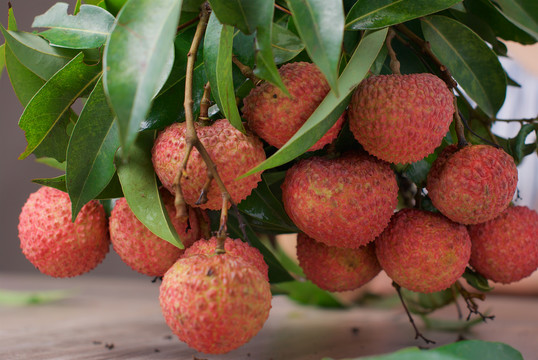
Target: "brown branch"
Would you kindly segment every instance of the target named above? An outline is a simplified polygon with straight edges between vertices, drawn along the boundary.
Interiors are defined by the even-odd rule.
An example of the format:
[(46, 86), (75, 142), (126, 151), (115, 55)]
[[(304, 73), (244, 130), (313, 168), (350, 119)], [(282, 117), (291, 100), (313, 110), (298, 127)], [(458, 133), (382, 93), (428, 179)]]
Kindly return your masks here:
[(527, 123), (538, 123), (538, 117), (536, 118), (518, 119), (500, 119), (496, 118), (492, 121), (509, 122), (518, 122), (522, 124)]
[(462, 148), (468, 145), (468, 143), (465, 137), (465, 130), (462, 119), (461, 118), (459, 112), (457, 101), (457, 97), (453, 96), (454, 109), (455, 109), (454, 113), (456, 134), (458, 139), (458, 148)]
[(210, 96), (211, 89), (209, 81), (205, 84), (204, 89), (204, 91), (202, 97), (200, 101), (200, 111), (198, 120), (202, 122), (202, 124), (206, 125), (209, 120), (209, 115), (208, 113), (210, 105), (211, 105)]
[(388, 34), (386, 38), (386, 45), (390, 59), (390, 68), (393, 74), (401, 75), (400, 68), (400, 63), (397, 58), (396, 53), (393, 49), (391, 43), (396, 34), (394, 30), (390, 27), (389, 30)]
[(208, 201), (207, 193), (208, 195), (210, 188), (213, 178), (213, 177), (212, 173), (208, 171), (206, 183), (204, 185), (198, 199), (195, 203), (195, 205), (199, 205), (204, 204)]
[[(202, 38), (205, 32), (211, 9), (206, 1), (202, 6), (201, 16), (187, 57), (187, 64), (185, 82), (185, 98), (184, 102), (186, 127), (186, 149), (194, 147), (199, 153), (206, 165), (208, 170), (221, 191), (223, 200), (223, 205), (219, 230), (219, 237), (226, 236), (226, 222), (227, 218), (228, 204), (232, 202), (231, 197), (218, 173), (215, 165), (206, 149), (199, 139), (197, 135), (194, 123), (192, 87), (193, 81), (193, 75), (197, 52)], [(176, 190), (176, 204), (184, 203), (180, 182), (191, 151), (189, 150), (185, 155), (176, 179), (174, 183)], [(217, 247), (217, 253), (223, 253), (219, 251)], [(181, 211), (181, 208), (176, 211)]]
[(442, 79), (444, 80), (450, 90), (457, 87), (457, 82), (453, 78), (449, 70), (435, 55), (431, 50), (430, 44), (415, 34), (403, 24), (395, 25), (396, 29), (403, 34), (410, 40), (414, 43), (418, 45), (423, 53), (427, 55), (435, 64), (440, 70)]
[(176, 33), (180, 32), (180, 31), (185, 29), (199, 21), (200, 17), (201, 16), (198, 16), (184, 23), (179, 25), (176, 30)]
[(244, 76), (252, 81), (255, 85), (259, 85), (262, 81), (261, 79), (256, 76), (251, 68), (246, 65), (242, 64), (234, 54), (232, 58), (233, 63), (236, 65)]
[(485, 323), (487, 319), (492, 320), (496, 317), (492, 316), (485, 315), (478, 310), (479, 307), (473, 299), (478, 299), (484, 302), (485, 298), (485, 294), (481, 293), (473, 293), (469, 292), (463, 287), (459, 281), (456, 281), (455, 285), (457, 290), (462, 296), (467, 306), (469, 313), (466, 320), (469, 321), (472, 314), (476, 314), (480, 316)]
[(418, 329), (410, 313), (401, 293), (401, 286), (394, 282), (393, 281), (392, 285), (396, 290), (403, 307), (409, 319), (409, 320), (415, 331), (415, 339), (421, 338), (422, 339), (427, 343), (425, 344), (435, 344), (436, 342), (425, 337)]
[(275, 3), (274, 6), (277, 9), (286, 13), (290, 15), (292, 14), (289, 10)]

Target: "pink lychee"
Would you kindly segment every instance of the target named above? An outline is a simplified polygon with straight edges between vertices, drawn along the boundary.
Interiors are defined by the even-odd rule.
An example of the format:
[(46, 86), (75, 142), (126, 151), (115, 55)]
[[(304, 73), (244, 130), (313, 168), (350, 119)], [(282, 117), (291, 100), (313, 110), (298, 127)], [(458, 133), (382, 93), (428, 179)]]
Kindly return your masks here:
[[(209, 126), (202, 126), (195, 124), (196, 131), (201, 142), (205, 147), (216, 166), (219, 174), (223, 181), (234, 202), (238, 203), (248, 196), (261, 180), (261, 173), (257, 173), (238, 180), (235, 179), (266, 159), (262, 142), (254, 135), (248, 132), (244, 134), (237, 130), (226, 119), (222, 119)], [(173, 183), (178, 172), (180, 163), (185, 155), (185, 147), (186, 127), (185, 123), (174, 123), (159, 134), (154, 144), (152, 152), (152, 159), (155, 171), (164, 186), (175, 195)], [(186, 176), (182, 177), (181, 186), (185, 200), (190, 206), (199, 206), (205, 209), (219, 210), (222, 206), (222, 200), (221, 193), (216, 182), (212, 181), (208, 194), (207, 204), (195, 205), (207, 180), (207, 167), (198, 151), (193, 149), (187, 165)]]
[(55, 277), (73, 277), (90, 271), (100, 263), (108, 252), (110, 242), (106, 216), (103, 207), (99, 202), (92, 200), (81, 209), (76, 218), (75, 222), (71, 222), (71, 202), (67, 193), (50, 187), (41, 187), (39, 190), (30, 195), (23, 207), (19, 219), (18, 229), (21, 248), (27, 259), (42, 273)]
[(375, 241), (377, 259), (383, 269), (391, 279), (401, 286), (410, 290), (423, 293), (429, 293), (443, 290), (451, 286), (463, 273), (469, 260), (471, 252), (471, 242), (467, 230), (464, 226), (451, 221), (440, 214), (414, 209), (403, 209), (394, 215), (385, 231)]
[(518, 178), (517, 169), (512, 157), (501, 149), (486, 145), (471, 145), (458, 150), (456, 146), (452, 145), (443, 150), (440, 156), (433, 164), (427, 178), (427, 186), (428, 194), (436, 208), (453, 221), (465, 224), (476, 224), (490, 220), (499, 215), (509, 204), (515, 192)]
[(226, 353), (243, 345), (259, 332), (268, 317), (271, 306), (271, 294), (269, 284), (255, 267), (241, 258), (226, 253), (221, 255), (195, 255), (179, 259), (165, 274), (160, 289), (160, 304), (165, 320), (174, 333), (191, 347), (201, 352), (215, 354)]
[(518, 281), (532, 274), (538, 267), (538, 213), (524, 206), (516, 206), (505, 209), (497, 218), (484, 223), (468, 226), (472, 244), (472, 248), (470, 264), (476, 270), (485, 277), (494, 281), (507, 284)]
[[(137, 218), (131, 210), (125, 198), (121, 198), (116, 203), (110, 218), (110, 234), (113, 247), (123, 261), (137, 272), (150, 276), (162, 276), (174, 263), (183, 254), (184, 250), (179, 248), (154, 234), (141, 222)], [(177, 219), (173, 196), (165, 189), (161, 189), (160, 194), (171, 221), (185, 248), (191, 245), (201, 236), (199, 221), (193, 209), (189, 208), (189, 221)]]
[(372, 76), (362, 81), (354, 93), (351, 100), (348, 114), (350, 129), (360, 144), (371, 154), (383, 160), (394, 163), (409, 163), (418, 161), (430, 154), (439, 146), (449, 129), (454, 111), (453, 95), (444, 82), (434, 75), (427, 73), (404, 75), (386, 75)]
[(374, 278), (381, 270), (381, 268), (376, 257), (374, 243), (372, 242), (357, 249), (349, 249), (326, 245), (311, 238), (303, 233), (299, 233), (297, 240), (297, 254), (300, 265), (304, 272), (306, 277), (322, 289), (330, 291), (342, 291), (353, 290), (365, 284)]
[(285, 210), (299, 229), (311, 237), (330, 246), (357, 248), (375, 239), (387, 225), (397, 204), (397, 195), (398, 189), (394, 173), (388, 164), (366, 154), (348, 153), (340, 157), (332, 159), (319, 157), (312, 157), (300, 161), (288, 170), (282, 188), (282, 197)]
[[(283, 82), (290, 94), (291, 98), (286, 95), (276, 86), (268, 82), (263, 83), (252, 90), (248, 96), (243, 99), (244, 104), (243, 115), (253, 131), (271, 145), (280, 148), (297, 132), (323, 100), (330, 90), (330, 86), (322, 73), (315, 64), (306, 62), (295, 62), (284, 65), (278, 70)], [(345, 120), (344, 113), (329, 130), (308, 151), (318, 150), (330, 143), (336, 138)]]

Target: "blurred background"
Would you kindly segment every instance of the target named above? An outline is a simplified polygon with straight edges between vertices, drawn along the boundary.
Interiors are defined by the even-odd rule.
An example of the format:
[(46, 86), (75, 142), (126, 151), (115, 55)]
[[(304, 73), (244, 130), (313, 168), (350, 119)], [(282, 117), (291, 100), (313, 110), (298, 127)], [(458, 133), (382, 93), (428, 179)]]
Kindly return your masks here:
[[(16, 159), (24, 151), (26, 143), (23, 131), (18, 126), (18, 120), (23, 110), (11, 87), (7, 73), (3, 71), (0, 81), (0, 225), (1, 232), (0, 245), (0, 273), (16, 272), (37, 273), (39, 272), (26, 260), (19, 247), (17, 228), (19, 213), (29, 194), (37, 190), (39, 186), (32, 183), (31, 179), (53, 177), (59, 175), (58, 171), (35, 162), (33, 156), (21, 161)], [(509, 87), (507, 99), (498, 116), (503, 119), (536, 118), (538, 110), (538, 46), (523, 46), (518, 44), (506, 42), (512, 59), (501, 59), (510, 77), (523, 86), (521, 88)], [(528, 156), (519, 167), (519, 197), (515, 203), (538, 209), (538, 156)], [(57, 0), (11, 0), (19, 30), (31, 31), (31, 24), (35, 16), (43, 13), (54, 4)], [(100, 275), (142, 277), (123, 264), (117, 255), (111, 250), (102, 264), (86, 276)], [(492, 130), (497, 134), (512, 137), (516, 135), (520, 127), (519, 123), (499, 123)], [(8, 0), (0, 0), (0, 22), (7, 28)], [(288, 238), (288, 248), (293, 249), (293, 238)], [(71, 5), (71, 12), (76, 0), (63, 0)], [(536, 141), (533, 133), (526, 141)], [(4, 42), (3, 37), (0, 42)]]

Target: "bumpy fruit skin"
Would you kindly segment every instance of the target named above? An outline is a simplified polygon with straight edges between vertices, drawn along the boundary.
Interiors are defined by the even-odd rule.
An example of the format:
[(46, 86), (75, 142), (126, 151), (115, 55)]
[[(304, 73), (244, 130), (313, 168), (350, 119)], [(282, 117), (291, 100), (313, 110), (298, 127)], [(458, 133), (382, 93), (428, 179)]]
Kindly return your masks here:
[[(248, 196), (261, 180), (261, 173), (254, 174), (239, 180), (234, 180), (239, 176), (265, 160), (266, 158), (262, 143), (259, 138), (250, 133), (244, 134), (237, 130), (225, 119), (220, 119), (210, 126), (195, 126), (199, 138), (217, 167), (219, 174), (234, 202), (238, 203)], [(159, 134), (152, 149), (152, 159), (155, 171), (162, 183), (170, 192), (175, 193), (173, 182), (185, 153), (186, 123), (174, 123)], [(207, 168), (201, 156), (197, 150), (193, 149), (187, 165), (187, 176), (182, 176), (181, 185), (185, 201), (191, 206), (198, 206), (205, 209), (219, 210), (222, 206), (222, 200), (221, 193), (216, 182), (212, 181), (208, 194), (208, 202), (200, 205), (195, 204), (207, 179)]]
[(410, 163), (420, 160), (434, 151), (441, 143), (449, 128), (454, 111), (453, 100), (453, 95), (442, 80), (431, 74), (422, 74), (398, 75), (386, 75), (372, 76), (362, 81), (353, 94), (348, 113), (350, 128), (358, 142), (371, 154), (383, 160), (394, 163)]
[[(110, 234), (113, 247), (123, 261), (137, 272), (150, 276), (162, 276), (177, 260), (183, 254), (184, 250), (180, 249), (155, 235), (144, 225), (139, 221), (129, 207), (125, 198), (121, 198), (116, 203), (109, 220)], [(173, 225), (182, 240), (185, 247), (192, 245), (200, 236), (200, 227), (198, 219), (193, 209), (189, 207), (189, 221), (182, 221), (176, 218), (176, 213), (173, 196), (165, 189), (160, 190), (163, 202)]]
[(472, 248), (470, 264), (476, 270), (487, 278), (500, 283), (510, 283), (518, 281), (532, 274), (538, 267), (538, 213), (526, 207), (520, 206), (506, 208), (497, 218), (481, 224), (473, 225), (468, 228), (472, 243)]
[(106, 216), (102, 205), (96, 201), (91, 201), (83, 207), (77, 216), (75, 223), (71, 222), (71, 203), (68, 194), (56, 189), (48, 187), (42, 187), (36, 192), (30, 195), (22, 209), (19, 219), (18, 229), (21, 249), (28, 260), (43, 273), (55, 277), (73, 277), (90, 271), (100, 263), (108, 252), (110, 243)]
[(397, 203), (397, 195), (398, 189), (394, 173), (388, 164), (366, 154), (348, 153), (338, 158), (332, 159), (317, 157), (301, 160), (288, 170), (282, 186), (282, 197), (285, 210), (299, 229), (317, 241), (333, 246), (357, 249), (371, 241), (382, 232), (389, 222)]
[(357, 249), (348, 249), (331, 246), (318, 242), (303, 233), (299, 233), (297, 240), (297, 254), (299, 263), (307, 278), (322, 289), (335, 292), (353, 290), (365, 284), (374, 278), (381, 270), (381, 268), (376, 257), (374, 243), (370, 243)]
[(464, 272), (471, 254), (471, 242), (465, 226), (455, 223), (440, 214), (413, 209), (403, 209), (394, 215), (389, 225), (381, 235), (375, 241), (377, 258), (383, 269), (391, 279), (401, 286), (413, 291), (424, 293), (429, 293), (443, 290), (451, 286)]
[(512, 157), (502, 150), (486, 145), (473, 145), (465, 147), (458, 151), (456, 146), (452, 145), (443, 150), (440, 156), (433, 164), (427, 178), (427, 186), (428, 194), (436, 208), (453, 221), (463, 224), (478, 224), (492, 219), (499, 215), (509, 205), (516, 189), (518, 178), (517, 168)]
[(177, 336), (191, 347), (201, 352), (213, 354), (219, 354), (231, 351), (246, 343), (259, 332), (267, 318), (271, 307), (271, 294), (269, 284), (256, 268), (241, 258), (227, 254), (221, 255), (195, 255), (179, 259), (166, 273), (160, 288), (160, 305), (167, 324)]
[[(234, 256), (241, 257), (260, 271), (264, 277), (266, 281), (269, 281), (268, 274), (268, 266), (265, 262), (263, 256), (260, 251), (239, 239), (226, 238), (224, 248), (227, 254)], [(210, 255), (215, 253), (217, 242), (217, 237), (213, 237), (208, 240), (201, 239), (185, 250), (183, 257), (188, 257), (197, 254), (201, 254)]]
[[(330, 86), (322, 73), (314, 63), (296, 62), (283, 65), (279, 70), (282, 80), (290, 94), (291, 98), (286, 95), (275, 85), (265, 82), (253, 89), (248, 96), (244, 98), (243, 116), (247, 119), (250, 128), (259, 136), (273, 146), (280, 148), (298, 131), (322, 101), (330, 90)], [(309, 151), (318, 150), (330, 143), (337, 137), (345, 119), (344, 113), (324, 136), (311, 147)]]

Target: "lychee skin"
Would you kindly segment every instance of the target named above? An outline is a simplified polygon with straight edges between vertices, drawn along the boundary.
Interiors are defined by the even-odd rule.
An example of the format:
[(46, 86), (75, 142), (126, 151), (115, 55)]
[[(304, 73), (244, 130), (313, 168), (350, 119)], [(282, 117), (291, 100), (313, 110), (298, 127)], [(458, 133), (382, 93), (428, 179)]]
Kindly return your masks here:
[(297, 255), (299, 260), (299, 264), (303, 270), (307, 278), (319, 287), (332, 292), (353, 290), (365, 284), (374, 278), (381, 270), (381, 268), (376, 257), (374, 243), (370, 243), (357, 249), (348, 249), (331, 246), (318, 242), (303, 233), (299, 233), (297, 240)]
[[(261, 180), (261, 173), (254, 174), (239, 180), (234, 180), (266, 159), (262, 141), (251, 133), (244, 134), (237, 130), (225, 119), (220, 119), (210, 126), (202, 126), (195, 124), (196, 131), (200, 140), (205, 147), (216, 166), (223, 181), (234, 202), (238, 203), (248, 196)], [(186, 123), (174, 123), (159, 134), (152, 149), (152, 159), (155, 171), (164, 186), (175, 195), (173, 182), (179, 170), (179, 165), (185, 154)], [(200, 205), (195, 204), (207, 179), (207, 167), (198, 151), (194, 147), (187, 163), (187, 176), (182, 177), (181, 186), (186, 203), (192, 206), (198, 206), (204, 209), (219, 210), (222, 206), (222, 200), (221, 193), (216, 182), (212, 181), (208, 195), (208, 202)]]
[[(226, 238), (224, 246), (225, 252), (233, 256), (241, 257), (260, 271), (264, 277), (266, 281), (269, 281), (268, 274), (268, 266), (265, 262), (263, 256), (257, 248), (253, 247), (239, 239)], [(185, 250), (183, 257), (188, 257), (197, 254), (211, 255), (215, 253), (217, 242), (217, 238), (212, 236), (209, 240), (201, 239), (197, 241), (191, 246)]]
[(160, 289), (160, 305), (167, 324), (177, 336), (191, 347), (201, 352), (213, 354), (226, 353), (243, 345), (259, 332), (268, 317), (271, 306), (271, 294), (269, 284), (258, 270), (241, 258), (227, 254), (221, 255), (195, 255), (179, 259), (165, 274)]
[(41, 272), (50, 276), (63, 278), (76, 276), (88, 272), (100, 264), (109, 250), (110, 241), (108, 233), (107, 219), (102, 205), (96, 201), (90, 201), (80, 211), (74, 223), (71, 220), (71, 202), (67, 193), (45, 186), (30, 195), (23, 207), (19, 219), (18, 229), (21, 248), (27, 259)]
[(433, 164), (427, 178), (427, 186), (428, 194), (436, 208), (453, 221), (463, 224), (478, 224), (492, 219), (499, 215), (509, 204), (515, 192), (518, 179), (517, 169), (512, 157), (501, 149), (486, 145), (475, 145), (467, 146), (459, 150), (454, 145), (444, 149), (440, 156)]
[(380, 234), (389, 222), (397, 203), (397, 195), (398, 189), (394, 173), (388, 164), (365, 154), (347, 153), (339, 158), (333, 159), (314, 157), (300, 161), (288, 170), (282, 186), (282, 197), (285, 210), (298, 228), (309, 236), (328, 245), (355, 249), (372, 241)]
[(425, 73), (405, 75), (386, 75), (372, 76), (362, 81), (354, 93), (351, 100), (348, 114), (350, 129), (359, 143), (371, 154), (385, 161), (404, 164), (418, 161), (430, 154), (439, 146), (449, 129), (454, 111), (453, 95), (444, 82), (432, 74)]
[[(131, 210), (125, 198), (121, 198), (116, 203), (110, 218), (110, 234), (113, 247), (123, 261), (137, 272), (150, 276), (162, 276), (184, 252), (184, 249), (180, 249), (167, 241), (162, 239), (151, 232), (143, 223), (139, 221)], [(193, 209), (189, 207), (189, 222), (177, 219), (173, 196), (165, 189), (161, 189), (160, 193), (164, 204), (173, 225), (186, 248), (191, 245), (201, 236), (199, 221)]]
[(429, 293), (443, 290), (451, 286), (464, 272), (471, 254), (471, 242), (465, 226), (453, 222), (440, 214), (414, 209), (403, 209), (394, 215), (389, 225), (381, 235), (375, 241), (377, 258), (383, 269), (391, 279), (401, 286), (410, 290), (423, 293)]
[[(298, 131), (323, 100), (330, 90), (330, 86), (322, 73), (315, 64), (306, 62), (295, 62), (284, 65), (278, 70), (283, 82), (290, 94), (291, 98), (286, 95), (275, 85), (265, 82), (254, 88), (244, 100), (243, 116), (248, 122), (250, 128), (259, 136), (271, 145), (280, 148)], [(311, 147), (309, 151), (318, 150), (330, 143), (336, 138), (346, 117), (342, 115), (326, 134)]]
[(472, 244), (472, 248), (470, 264), (474, 269), (487, 278), (497, 282), (506, 284), (518, 281), (532, 274), (538, 267), (538, 213), (524, 206), (515, 206), (506, 208), (497, 218), (484, 223), (470, 226), (468, 228)]

